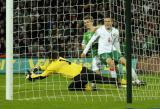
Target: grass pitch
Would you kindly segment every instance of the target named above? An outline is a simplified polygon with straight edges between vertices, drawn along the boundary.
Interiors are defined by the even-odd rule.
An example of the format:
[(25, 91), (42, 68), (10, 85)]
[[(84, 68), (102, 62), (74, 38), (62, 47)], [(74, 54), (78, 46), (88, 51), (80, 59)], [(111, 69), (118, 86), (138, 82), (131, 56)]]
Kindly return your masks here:
[(45, 79), (40, 81), (30, 82), (25, 80), (24, 78), (25, 78), (24, 74), (14, 74), (14, 96), (13, 94), (14, 100), (12, 101), (6, 101), (5, 98), (5, 75), (1, 73), (0, 78), (0, 105), (1, 109), (160, 109), (160, 84), (159, 86), (160, 81), (158, 76), (154, 77), (150, 77), (146, 76), (142, 79), (146, 81), (148, 85), (144, 87), (133, 87), (133, 96), (134, 96), (132, 104), (127, 104), (126, 101), (126, 89), (124, 88), (117, 89), (114, 85), (99, 85), (96, 87), (100, 90), (96, 91), (75, 91), (71, 92), (67, 90), (67, 88), (71, 81), (58, 75), (53, 75)]

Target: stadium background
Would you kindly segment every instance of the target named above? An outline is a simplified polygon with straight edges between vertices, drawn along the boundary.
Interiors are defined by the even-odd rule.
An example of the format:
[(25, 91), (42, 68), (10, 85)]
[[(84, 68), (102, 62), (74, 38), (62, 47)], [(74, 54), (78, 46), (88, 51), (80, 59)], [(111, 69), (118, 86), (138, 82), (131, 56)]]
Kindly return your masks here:
[[(112, 2), (110, 7), (109, 5), (109, 1), (101, 2), (101, 0), (84, 0), (86, 1), (78, 0), (60, 0), (56, 1), (52, 0), (43, 1), (45, 0), (28, 1), (30, 0), (24, 1), (25, 0), (17, 1), (19, 0), (14, 0), (14, 16), (20, 16), (18, 18), (14, 17), (14, 57), (45, 57), (50, 50), (59, 51), (61, 56), (65, 57), (69, 57), (78, 58), (81, 52), (81, 48), (82, 34), (86, 31), (83, 25), (83, 19), (84, 15), (89, 14), (93, 16), (95, 25), (99, 25), (103, 24), (103, 15), (106, 13), (111, 11), (111, 14), (114, 20), (114, 26), (120, 30), (120, 36), (121, 48), (124, 54), (125, 40), (125, 35), (124, 12), (124, 4), (123, 0), (117, 0)], [(134, 0), (132, 7), (132, 24), (133, 46), (133, 57), (138, 57), (139, 61), (138, 68), (140, 70), (152, 71), (156, 71), (160, 70), (156, 65), (156, 62), (158, 65), (160, 61), (159, 57), (160, 41), (159, 35), (160, 37), (160, 28), (158, 23), (155, 22), (160, 22), (160, 11), (157, 11), (160, 9), (160, 5), (158, 5), (158, 1), (152, 2), (149, 0), (147, 2), (144, 0)], [(0, 57), (5, 57), (5, 1), (0, 0), (0, 37)], [(155, 64), (149, 64), (154, 62)], [(140, 5), (143, 4), (143, 6)]]
[[(14, 15), (19, 17), (18, 19), (14, 18), (14, 57), (27, 58), (46, 57), (47, 53), (52, 49), (56, 51), (59, 51), (61, 56), (68, 58), (72, 57), (75, 58), (79, 57), (81, 50), (80, 46), (82, 39), (82, 34), (86, 31), (83, 26), (83, 16), (87, 14), (91, 14), (94, 18), (95, 25), (103, 24), (103, 14), (111, 10), (112, 15), (115, 21), (114, 26), (120, 29), (120, 39), (122, 51), (124, 51), (125, 30), (124, 19), (124, 7), (123, 0), (117, 0), (111, 4), (111, 8), (108, 7), (108, 0), (103, 0), (106, 2), (102, 4), (101, 0), (89, 0), (90, 2), (86, 0), (67, 0), (65, 2), (61, 2), (65, 0), (57, 0), (59, 1), (51, 0), (37, 0), (37, 2), (32, 1), (32, 3), (28, 0), (14, 0)], [(138, 63), (137, 67), (140, 71), (145, 72), (152, 71), (156, 72), (160, 70), (158, 66), (160, 63), (159, 53), (160, 45), (160, 38), (155, 36), (160, 36), (160, 28), (158, 23), (160, 18), (160, 9), (159, 0), (155, 0), (155, 2), (143, 0), (133, 0), (132, 11), (132, 35), (134, 36), (133, 45), (134, 46), (133, 51), (134, 52), (133, 57), (138, 57)], [(1, 88), (0, 105), (10, 109), (16, 107), (16, 109), (22, 106), (27, 109), (33, 107), (44, 108), (48, 106), (42, 106), (38, 104), (43, 104), (44, 102), (30, 101), (24, 103), (15, 101), (9, 103), (4, 101), (5, 97), (5, 89), (4, 85), (5, 77), (4, 75), (0, 75), (0, 84)], [(5, 58), (5, 0), (0, 0), (0, 57)], [(107, 105), (114, 107), (114, 103), (106, 104), (108, 103), (103, 104), (98, 102), (93, 105), (93, 102), (87, 101), (88, 102), (87, 106), (79, 105), (78, 106), (77, 102), (71, 106), (73, 107), (88, 108), (101, 108), (105, 109)], [(56, 104), (56, 108), (60, 108), (65, 107), (69, 109), (69, 105), (61, 101), (45, 102), (46, 105), (54, 105), (53, 108)], [(135, 102), (140, 107), (149, 107), (154, 105), (154, 102), (145, 102), (141, 103)], [(126, 107), (125, 103), (120, 102), (116, 104), (121, 107)], [(2, 67), (2, 61), (0, 61), (0, 67)], [(26, 103), (32, 104), (31, 105), (25, 104)], [(137, 107), (136, 105), (132, 107)], [(60, 104), (63, 103), (63, 106)], [(27, 9), (24, 7), (28, 7)]]

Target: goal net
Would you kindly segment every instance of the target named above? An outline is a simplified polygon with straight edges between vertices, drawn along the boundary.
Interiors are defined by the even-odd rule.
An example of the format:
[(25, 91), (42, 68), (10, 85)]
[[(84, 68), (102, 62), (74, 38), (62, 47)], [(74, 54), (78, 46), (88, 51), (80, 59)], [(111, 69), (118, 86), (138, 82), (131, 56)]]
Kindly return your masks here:
[[(120, 41), (122, 54), (125, 55), (125, 4), (124, 0), (55, 0), (14, 0), (14, 61), (14, 86), (13, 84), (14, 91), (13, 93), (14, 99), (24, 100), (25, 99), (40, 99), (45, 98), (49, 99), (51, 98), (57, 100), (57, 99), (68, 100), (76, 99), (79, 100), (85, 99), (86, 100), (93, 100), (118, 101), (126, 99), (126, 88), (117, 88), (115, 85), (97, 84), (97, 91), (68, 91), (68, 86), (73, 80), (64, 77), (58, 74), (53, 74), (42, 80), (33, 81), (31, 82), (25, 79), (27, 69), (31, 69), (39, 65), (47, 64), (49, 61), (48, 56), (51, 51), (58, 52), (60, 56), (61, 56), (69, 60), (69, 61), (84, 65), (91, 69), (92, 56), (88, 56), (88, 58), (80, 58), (80, 54), (82, 53), (82, 48), (81, 46), (84, 32), (86, 32), (86, 29), (83, 24), (84, 16), (89, 15), (93, 17), (95, 26), (99, 25), (103, 25), (103, 18), (105, 14), (109, 12), (112, 17), (114, 21), (114, 27), (119, 28), (120, 36)], [(132, 64), (137, 73), (139, 78), (147, 83), (147, 85), (142, 87), (133, 86), (133, 98), (137, 100), (154, 99), (160, 97), (160, 85), (158, 84), (160, 81), (159, 77), (160, 69), (160, 61), (159, 52), (160, 36), (159, 31), (160, 13), (159, 9), (160, 4), (159, 0), (153, 0), (155, 1), (147, 0), (132, 0), (132, 17), (133, 55), (133, 60)], [(109, 76), (108, 69), (110, 69), (106, 67), (102, 69), (102, 76)], [(125, 72), (124, 70), (121, 71)]]
[(148, 1), (144, 0), (140, 1), (136, 0), (135, 1), (133, 0), (132, 4), (132, 22), (133, 48), (133, 55), (137, 61), (137, 73), (139, 74), (139, 78), (140, 78), (147, 82), (147, 86), (143, 88), (133, 88), (133, 97), (136, 99), (141, 100), (150, 99), (155, 99), (160, 97), (160, 90), (159, 92), (160, 85), (158, 84), (156, 84), (160, 81), (159, 76), (160, 78), (160, 31), (159, 33), (160, 25), (159, 26), (160, 18), (159, 16), (160, 14), (159, 8), (160, 10), (160, 1), (156, 0), (152, 1), (150, 0)]

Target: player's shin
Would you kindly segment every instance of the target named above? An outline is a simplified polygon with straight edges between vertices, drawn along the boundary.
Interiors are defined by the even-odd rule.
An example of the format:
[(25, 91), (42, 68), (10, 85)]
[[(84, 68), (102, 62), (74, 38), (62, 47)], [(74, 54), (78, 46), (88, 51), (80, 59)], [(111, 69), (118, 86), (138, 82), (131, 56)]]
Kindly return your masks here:
[(132, 67), (132, 80), (137, 83), (141, 82), (140, 81), (138, 78), (138, 77), (134, 69)]
[(116, 71), (114, 67), (111, 67), (110, 70), (110, 74), (112, 78), (117, 78), (117, 76)]

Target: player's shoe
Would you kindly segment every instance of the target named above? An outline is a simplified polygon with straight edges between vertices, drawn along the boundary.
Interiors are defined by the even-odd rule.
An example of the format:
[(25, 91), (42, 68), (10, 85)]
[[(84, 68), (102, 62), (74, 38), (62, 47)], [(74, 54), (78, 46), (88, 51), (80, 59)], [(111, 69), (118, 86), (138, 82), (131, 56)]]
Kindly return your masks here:
[(96, 84), (92, 84), (91, 87), (92, 87), (92, 91), (97, 91), (97, 89)]
[(141, 81), (137, 83), (138, 82), (133, 81), (132, 84), (133, 86), (137, 86), (141, 87), (139, 86), (144, 86), (148, 84), (144, 81)]
[(119, 88), (123, 87), (122, 83), (120, 82), (122, 81), (116, 81), (115, 87), (116, 86), (118, 88)]
[(85, 91), (92, 91), (92, 88), (90, 84), (88, 82), (85, 86)]
[(27, 70), (26, 80), (33, 81), (35, 80), (32, 78), (31, 79), (32, 72), (31, 74), (30, 70)]
[(87, 83), (85, 86), (85, 91), (96, 91), (97, 90), (96, 85), (91, 86), (91, 84)]
[(121, 85), (126, 85), (127, 83), (128, 82), (124, 79), (121, 79), (120, 83), (121, 81)]
[(125, 79), (121, 79), (120, 83), (122, 88), (123, 86), (125, 88), (127, 84), (127, 81)]

